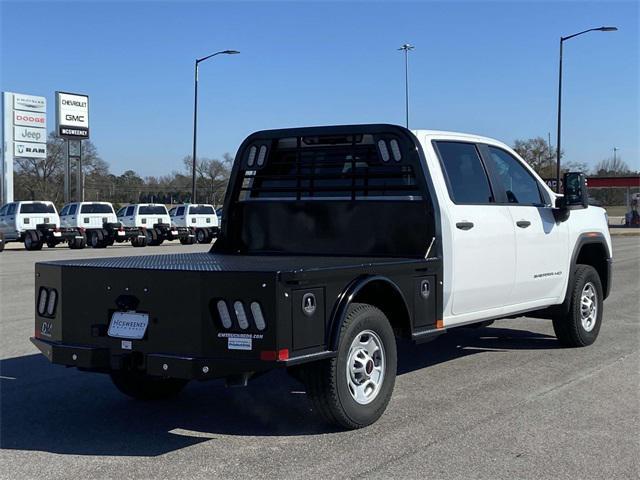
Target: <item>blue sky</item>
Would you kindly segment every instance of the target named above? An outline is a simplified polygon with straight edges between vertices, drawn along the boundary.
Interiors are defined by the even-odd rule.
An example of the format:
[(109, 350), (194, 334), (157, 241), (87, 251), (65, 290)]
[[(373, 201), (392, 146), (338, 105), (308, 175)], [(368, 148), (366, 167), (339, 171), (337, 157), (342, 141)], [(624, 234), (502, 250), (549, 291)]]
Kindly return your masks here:
[(411, 57), (411, 128), (457, 130), (488, 135), (512, 144), (515, 139), (551, 135), (555, 145), (558, 37), (599, 25), (618, 25), (616, 33), (590, 33), (565, 43), (563, 122), (563, 147), (567, 160), (584, 161), (590, 165), (612, 154), (613, 146), (634, 169), (640, 169), (639, 124), (639, 2), (358, 2), (354, 3), (304, 2), (49, 2), (0, 1), (1, 89), (48, 97), (50, 129), (54, 124), (54, 90), (75, 91), (90, 95), (92, 140), (115, 174), (131, 168), (143, 175), (158, 175), (183, 168), (181, 159), (191, 151), (194, 58), (222, 49), (239, 49), (242, 55), (217, 57), (201, 65), (198, 155), (213, 157), (234, 151), (245, 136), (258, 129), (339, 123), (404, 122), (404, 74), (402, 53), (395, 49), (407, 41), (417, 46)]

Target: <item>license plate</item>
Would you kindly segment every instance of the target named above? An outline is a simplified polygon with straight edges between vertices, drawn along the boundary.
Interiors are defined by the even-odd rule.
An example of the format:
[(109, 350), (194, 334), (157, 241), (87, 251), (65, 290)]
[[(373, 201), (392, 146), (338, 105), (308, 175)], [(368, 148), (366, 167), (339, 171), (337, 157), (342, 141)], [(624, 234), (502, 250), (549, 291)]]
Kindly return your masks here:
[(62, 233), (60, 232), (53, 232), (53, 236), (56, 237), (61, 237)]
[(171, 234), (175, 236), (176, 235), (178, 235), (178, 232), (176, 230), (172, 230), (171, 233)]
[(144, 337), (149, 321), (149, 315), (145, 313), (141, 313), (131, 311), (127, 312), (114, 312), (112, 316), (108, 331), (109, 337), (132, 339), (141, 339)]
[(117, 234), (119, 236), (124, 236), (125, 234), (125, 232), (123, 231), (118, 231)]

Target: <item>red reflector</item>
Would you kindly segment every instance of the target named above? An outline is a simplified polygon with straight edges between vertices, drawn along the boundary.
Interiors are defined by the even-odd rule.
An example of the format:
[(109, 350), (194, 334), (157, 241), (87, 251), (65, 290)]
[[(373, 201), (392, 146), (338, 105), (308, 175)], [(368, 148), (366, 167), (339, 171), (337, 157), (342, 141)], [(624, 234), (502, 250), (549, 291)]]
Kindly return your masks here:
[(263, 361), (283, 361), (289, 358), (289, 349), (281, 349), (277, 351), (260, 351), (260, 359)]
[(282, 349), (278, 351), (278, 360), (283, 361), (283, 360), (287, 360), (289, 357), (289, 350), (287, 349)]
[(277, 351), (262, 351), (260, 354), (260, 359), (263, 361), (275, 361), (277, 357), (276, 352)]

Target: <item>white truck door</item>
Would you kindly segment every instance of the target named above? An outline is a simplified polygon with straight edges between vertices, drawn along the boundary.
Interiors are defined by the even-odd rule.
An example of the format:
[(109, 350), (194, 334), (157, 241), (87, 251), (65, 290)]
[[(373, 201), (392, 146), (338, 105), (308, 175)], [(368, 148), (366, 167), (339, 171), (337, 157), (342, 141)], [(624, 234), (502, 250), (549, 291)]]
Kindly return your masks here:
[(538, 181), (522, 163), (510, 153), (498, 147), (487, 146), (496, 171), (496, 178), (505, 192), (509, 210), (515, 228), (516, 248), (516, 280), (509, 304), (515, 307), (530, 303), (546, 303), (562, 295), (567, 274), (566, 267), (568, 255), (568, 234), (566, 222), (556, 223), (550, 206)]
[[(486, 171), (475, 144), (455, 141), (437, 141), (436, 146), (441, 162), (451, 202), (442, 208), (447, 208), (453, 241), (451, 250), (452, 276), (450, 282), (452, 294), (452, 314), (456, 316), (473, 313), (479, 318), (483, 316), (483, 311), (501, 309), (510, 297), (514, 282), (516, 257), (514, 237), (515, 233), (508, 207), (495, 203)], [(464, 317), (461, 321), (470, 320)]]

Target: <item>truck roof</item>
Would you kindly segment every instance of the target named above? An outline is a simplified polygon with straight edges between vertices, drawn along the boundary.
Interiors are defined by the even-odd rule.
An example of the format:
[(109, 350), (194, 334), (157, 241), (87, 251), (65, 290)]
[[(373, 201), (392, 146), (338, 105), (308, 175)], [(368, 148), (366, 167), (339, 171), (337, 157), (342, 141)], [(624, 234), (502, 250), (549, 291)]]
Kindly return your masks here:
[(430, 138), (445, 139), (458, 139), (463, 138), (472, 141), (500, 145), (509, 148), (511, 151), (511, 147), (493, 138), (469, 133), (450, 131), (422, 129), (411, 129), (412, 133), (417, 136), (424, 135)]

